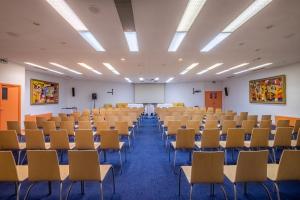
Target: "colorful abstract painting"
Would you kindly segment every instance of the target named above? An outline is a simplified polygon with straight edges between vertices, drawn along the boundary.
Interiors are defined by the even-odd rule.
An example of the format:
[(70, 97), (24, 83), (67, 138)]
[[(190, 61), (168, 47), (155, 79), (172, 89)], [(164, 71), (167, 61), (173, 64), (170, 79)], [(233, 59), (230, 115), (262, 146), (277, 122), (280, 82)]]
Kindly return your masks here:
[(286, 79), (285, 75), (281, 75), (279, 76), (271, 77), (262, 79), (254, 80), (249, 81), (249, 97), (250, 103), (259, 103), (280, 104), (285, 104), (286, 102)]
[(31, 79), (31, 105), (51, 104), (58, 104), (59, 102), (59, 84), (57, 83), (39, 80)]

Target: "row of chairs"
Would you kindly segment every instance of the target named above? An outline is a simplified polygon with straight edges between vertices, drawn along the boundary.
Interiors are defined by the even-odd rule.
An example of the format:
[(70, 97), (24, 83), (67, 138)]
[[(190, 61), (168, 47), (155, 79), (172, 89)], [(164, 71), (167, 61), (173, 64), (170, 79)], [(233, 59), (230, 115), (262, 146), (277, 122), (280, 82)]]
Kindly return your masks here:
[(224, 180), (224, 174), (233, 184), (234, 200), (238, 200), (237, 193), (237, 184), (244, 183), (244, 193), (247, 193), (247, 183), (257, 183), (261, 184), (266, 192), (269, 199), (272, 200), (271, 193), (265, 183), (268, 179), (272, 181), (276, 190), (277, 199), (280, 200), (280, 194), (279, 183), (282, 181), (300, 181), (300, 171), (298, 168), (300, 164), (300, 150), (284, 150), (280, 159), (279, 164), (268, 164), (268, 150), (264, 150), (260, 151), (240, 151), (238, 156), (237, 165), (224, 165), (224, 152), (219, 151), (213, 152), (206, 152), (202, 151), (193, 153), (192, 166), (181, 166), (179, 177), (179, 196), (181, 196), (181, 176), (184, 174), (190, 186), (189, 199), (192, 199), (193, 186), (196, 184), (210, 184), (213, 190), (214, 185), (220, 185), (226, 200), (227, 196), (224, 186), (223, 188)]
[(29, 196), (33, 185), (39, 182), (50, 182), (49, 191), (51, 191), (51, 182), (58, 181), (60, 186), (59, 189), (59, 199), (63, 200), (62, 191), (63, 182), (68, 179), (72, 183), (67, 192), (66, 198), (67, 200), (73, 184), (74, 183), (80, 181), (83, 185), (85, 181), (94, 181), (100, 183), (100, 198), (103, 200), (103, 191), (102, 184), (105, 178), (111, 171), (113, 184), (113, 193), (115, 193), (115, 184), (114, 169), (112, 165), (108, 164), (103, 165), (99, 163), (98, 152), (94, 150), (69, 150), (68, 155), (69, 165), (60, 165), (58, 159), (57, 152), (53, 150), (28, 150), (27, 153), (28, 161), (28, 165), (16, 165), (12, 152), (8, 151), (0, 151), (0, 164), (1, 168), (0, 173), (0, 182), (12, 182), (16, 184), (16, 199), (20, 200), (20, 191), (22, 183), (26, 180), (30, 181), (31, 183), (26, 192), (24, 199), (26, 200)]

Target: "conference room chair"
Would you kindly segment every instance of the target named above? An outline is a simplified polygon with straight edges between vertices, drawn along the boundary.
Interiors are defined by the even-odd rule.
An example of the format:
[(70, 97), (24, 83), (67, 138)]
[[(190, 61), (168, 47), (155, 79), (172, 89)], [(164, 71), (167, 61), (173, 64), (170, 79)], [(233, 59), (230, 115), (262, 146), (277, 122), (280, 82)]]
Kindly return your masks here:
[[(70, 121), (74, 123), (76, 122), (74, 121), (76, 121), (74, 116), (72, 115), (69, 116), (60, 118), (63, 120), (61, 121)], [(78, 120), (77, 119), (77, 121), (78, 121)]]
[(263, 148), (268, 148), (269, 136), (270, 129), (266, 128), (253, 128), (251, 135), (251, 137), (249, 141), (244, 141), (244, 146), (249, 149), (252, 150), (259, 150)]
[(208, 114), (206, 117), (205, 121), (207, 121), (218, 120), (216, 116), (212, 114)]
[(218, 121), (216, 120), (206, 120), (205, 124), (203, 125), (204, 127), (204, 129), (211, 129), (218, 128)]
[(214, 108), (212, 107), (208, 107), (206, 112), (209, 113), (214, 113)]
[(220, 121), (220, 125), (223, 126), (224, 121), (228, 121), (229, 120), (233, 121), (234, 120), (234, 116), (230, 115), (223, 115), (222, 117), (221, 115)]
[(296, 139), (291, 141), (291, 146), (296, 149), (300, 147), (300, 129), (299, 127), (298, 132)]
[(248, 115), (247, 120), (254, 121), (255, 121), (255, 128), (257, 126), (258, 120), (258, 115)]
[(105, 117), (102, 115), (96, 115), (96, 117), (95, 115), (93, 119), (94, 123), (99, 122), (105, 121)]
[(128, 122), (128, 127), (132, 132), (133, 136), (135, 136), (135, 125), (132, 120), (130, 116), (128, 115), (123, 115), (119, 117), (120, 120), (118, 121), (124, 121)]
[(261, 120), (259, 126), (259, 128), (268, 128), (271, 132), (272, 124), (272, 120)]
[(89, 116), (90, 114), (90, 110), (88, 109), (83, 109), (81, 116)]
[(74, 123), (73, 121), (62, 121), (61, 124), (61, 129), (63, 129), (67, 131), (68, 136), (72, 138), (73, 137), (75, 136)]
[(220, 135), (226, 135), (228, 131), (229, 128), (236, 128), (236, 121), (232, 120), (224, 120), (221, 128)]
[[(176, 159), (177, 151), (182, 150), (189, 151), (190, 153), (190, 158), (195, 147), (195, 133), (194, 129), (178, 129), (176, 136), (176, 140), (172, 142), (170, 142), (170, 147), (172, 147), (174, 151), (174, 158), (173, 162), (174, 172), (175, 172), (176, 163)], [(170, 160), (170, 149), (172, 148), (169, 148), (169, 162)]]
[(182, 127), (186, 127), (187, 125), (188, 119), (189, 121), (189, 116), (185, 115), (182, 116), (181, 115), (179, 120), (181, 121), (181, 125)]
[(0, 150), (3, 151), (12, 151), (17, 152), (17, 164), (21, 163), (20, 162), (21, 156), (21, 152), (25, 150), (26, 148), (26, 144), (24, 143), (19, 143), (16, 131), (14, 130), (0, 130)]
[[(28, 150), (27, 152), (28, 164), (28, 180), (30, 183), (30, 185), (27, 190), (24, 199), (26, 200), (29, 196), (31, 190), (34, 185), (39, 182), (48, 182), (49, 191), (48, 195), (51, 195), (52, 191), (52, 188), (51, 183), (57, 181), (59, 182), (59, 199), (62, 200), (62, 185), (63, 181), (67, 178), (69, 174), (69, 170), (68, 165), (59, 165), (58, 159), (56, 151), (52, 150)], [(84, 163), (86, 162), (81, 162)]]
[(21, 131), (21, 129), (20, 122), (18, 121), (7, 121), (7, 130), (15, 130), (17, 134), (20, 138), (21, 140), (21, 136), (25, 134)]
[(234, 155), (234, 150), (238, 150), (243, 148), (244, 146), (244, 140), (245, 130), (242, 128), (229, 128), (227, 132), (227, 134), (226, 141), (220, 141), (220, 146), (224, 149), (225, 153), (225, 163), (227, 163), (227, 154), (228, 150), (231, 150), (231, 157), (233, 161)]
[(252, 129), (256, 127), (256, 121), (250, 120), (244, 120), (242, 123), (241, 129), (242, 127), (245, 131), (245, 137), (248, 139), (252, 132)]
[(275, 187), (277, 198), (278, 200), (282, 199), (280, 197), (280, 192), (279, 183), (285, 181), (300, 181), (300, 172), (299, 168), (300, 164), (300, 151), (298, 150), (284, 150), (282, 154), (280, 159), (279, 164), (268, 164), (267, 175), (267, 176), (273, 183)]
[(96, 109), (92, 109), (92, 114), (95, 115), (99, 115), (100, 113), (98, 108), (94, 108)]
[(83, 115), (78, 118), (78, 122), (83, 121), (90, 121), (90, 117), (86, 115)]
[[(122, 158), (122, 154), (121, 152), (126, 143), (119, 141), (119, 135), (117, 130), (100, 130), (99, 134), (101, 135), (101, 143), (100, 148), (102, 152), (103, 150), (104, 156), (104, 161), (106, 161), (106, 151), (110, 150), (117, 151), (119, 155), (120, 164), (121, 168), (121, 174), (122, 172), (122, 162), (123, 164)], [(124, 148), (125, 160), (126, 162), (126, 148)]]
[(278, 120), (276, 124), (276, 128), (279, 127), (290, 127), (290, 120)]
[(44, 120), (43, 125), (42, 129), (43, 127), (43, 132), (46, 137), (46, 139), (48, 139), (48, 135), (49, 137), (51, 131), (56, 130), (56, 125), (54, 121), (45, 121)]
[(222, 109), (220, 108), (216, 108), (215, 111), (215, 113), (222, 113)]
[(174, 120), (172, 121), (168, 121), (168, 128), (165, 132), (165, 146), (168, 147), (168, 143), (169, 137), (173, 137), (176, 136), (176, 135), (178, 131), (181, 127), (181, 124), (179, 120)]
[[(115, 185), (114, 170), (112, 166), (113, 165), (104, 165), (99, 163), (98, 152), (96, 151), (89, 150), (79, 151), (75, 150), (71, 150), (68, 152), (69, 158), (69, 177), (68, 179), (72, 182), (68, 190), (67, 194), (66, 199), (68, 199), (70, 191), (71, 191), (72, 187), (75, 182), (81, 182), (81, 194), (84, 194), (84, 181), (94, 181), (99, 183), (100, 185), (100, 199), (103, 200), (104, 198), (103, 192), (103, 188), (102, 184), (108, 173), (111, 172), (112, 176), (113, 184), (113, 194), (115, 194)], [(84, 163), (84, 165), (81, 164)]]
[(119, 136), (123, 137), (127, 137), (128, 143), (128, 148), (130, 149), (132, 145), (131, 146), (131, 141), (130, 136), (131, 138), (132, 133), (128, 128), (129, 126), (127, 121), (117, 121), (115, 124), (115, 130), (117, 130), (119, 135)]
[(83, 129), (79, 129), (75, 131), (75, 149), (82, 150), (94, 150), (99, 149), (100, 145), (100, 143), (98, 142), (94, 142), (94, 139), (92, 130)]
[(296, 138), (297, 136), (298, 131), (300, 128), (300, 120), (296, 120), (294, 125), (293, 134), (293, 138)]
[(268, 145), (272, 150), (273, 156), (273, 160), (275, 164), (276, 162), (276, 150), (279, 148), (283, 149), (286, 148), (290, 148), (291, 146), (291, 140), (293, 128), (291, 127), (278, 127), (276, 130), (274, 140), (269, 140), (269, 144)]
[(45, 121), (46, 123), (47, 119), (48, 118), (42, 117), (38, 117), (37, 115), (36, 119), (36, 123), (38, 128), (41, 129), (43, 128), (44, 124)]
[(224, 172), (223, 174), (224, 166), (224, 152), (216, 151), (218, 152), (198, 152), (194, 151), (193, 155), (192, 166), (181, 166), (179, 176), (179, 197), (181, 197), (181, 178), (182, 174), (184, 174), (189, 184), (189, 199), (191, 200), (192, 198), (193, 186), (197, 184), (210, 184), (211, 188), (211, 192), (210, 195), (213, 196), (214, 194), (214, 184), (220, 185), (220, 186), (224, 195), (225, 199), (227, 199), (227, 195), (224, 186), (223, 187), (224, 181)]
[(79, 121), (78, 124), (78, 129), (83, 129), (92, 130), (92, 127), (90, 121)]
[(56, 117), (51, 117), (49, 121), (54, 121), (56, 126), (56, 128), (60, 128), (61, 124), (61, 120), (62, 121), (60, 117), (58, 116), (54, 116)]
[(195, 143), (196, 147), (200, 149), (201, 151), (203, 150), (214, 149), (219, 149), (220, 146), (219, 141), (219, 133), (220, 133), (219, 129), (205, 129), (203, 132), (201, 137), (201, 141), (196, 141)]
[(273, 116), (269, 115), (262, 115), (261, 120), (261, 121), (264, 120), (271, 120), (271, 117)]
[(200, 121), (201, 123), (203, 119), (203, 115), (196, 114), (198, 115), (193, 114), (191, 120), (196, 121)]
[(42, 130), (36, 129), (25, 129), (26, 148), (28, 150), (45, 150), (50, 149), (50, 143), (46, 142), (45, 141), (44, 135)]
[(247, 192), (247, 184), (250, 183), (258, 183), (263, 186), (263, 187), (267, 194), (269, 199), (271, 200), (272, 199), (269, 191), (265, 183), (267, 180), (267, 170), (268, 156), (268, 152), (267, 150), (263, 150), (261, 151), (240, 151), (238, 157), (237, 164), (235, 165), (225, 165), (224, 168), (224, 173), (227, 178), (233, 183), (234, 191), (234, 200), (237, 200), (237, 184), (242, 183), (244, 184), (244, 193), (246, 196)]
[(161, 125), (162, 127), (162, 133), (166, 132), (165, 131), (168, 127), (169, 120), (170, 121), (174, 121), (175, 119), (176, 121), (175, 116), (166, 116), (161, 120), (163, 120)]
[(61, 130), (55, 130), (51, 132), (50, 137), (50, 149), (58, 151), (59, 161), (63, 161), (63, 156), (65, 151), (75, 148), (75, 143), (73, 142), (69, 142), (69, 139), (67, 130), (63, 129), (59, 129)]
[(58, 116), (61, 118), (67, 117), (67, 114), (65, 113), (58, 113)]
[(187, 129), (193, 129), (195, 133), (196, 136), (200, 136), (200, 129), (201, 121), (199, 120), (188, 120), (186, 126)]
[(119, 116), (111, 115), (106, 115), (105, 118), (105, 120), (109, 122), (110, 126), (111, 127), (115, 127), (116, 126), (116, 122), (119, 120), (118, 117)]
[(27, 129), (38, 129), (37, 124), (35, 121), (24, 121), (24, 128)]
[[(10, 182), (15, 184), (15, 190), (16, 200), (20, 200), (20, 191), (22, 182), (25, 181), (28, 177), (28, 167), (24, 165), (16, 165), (13, 155), (11, 151), (0, 151), (0, 167), (1, 165), (0, 172), (0, 182)], [(0, 199), (1, 197), (4, 192), (3, 190), (0, 195)]]

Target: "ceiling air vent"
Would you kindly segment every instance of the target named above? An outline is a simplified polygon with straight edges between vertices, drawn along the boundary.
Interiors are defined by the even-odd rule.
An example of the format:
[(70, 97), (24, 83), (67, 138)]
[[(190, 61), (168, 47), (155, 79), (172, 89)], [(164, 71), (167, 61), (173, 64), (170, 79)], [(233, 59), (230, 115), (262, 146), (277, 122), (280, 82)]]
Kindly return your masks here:
[(0, 58), (0, 63), (3, 64), (7, 64), (8, 62), (7, 58)]

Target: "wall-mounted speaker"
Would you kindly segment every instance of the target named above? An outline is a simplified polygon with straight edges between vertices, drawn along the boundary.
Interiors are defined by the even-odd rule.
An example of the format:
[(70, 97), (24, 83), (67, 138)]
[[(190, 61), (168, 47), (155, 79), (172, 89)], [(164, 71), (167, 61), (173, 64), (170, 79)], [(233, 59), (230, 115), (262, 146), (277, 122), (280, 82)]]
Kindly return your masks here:
[(230, 95), (228, 93), (228, 88), (226, 87), (224, 88), (225, 96), (226, 96)]
[(92, 100), (97, 100), (97, 93), (92, 93)]
[(75, 97), (75, 89), (76, 88), (72, 87), (72, 97)]

